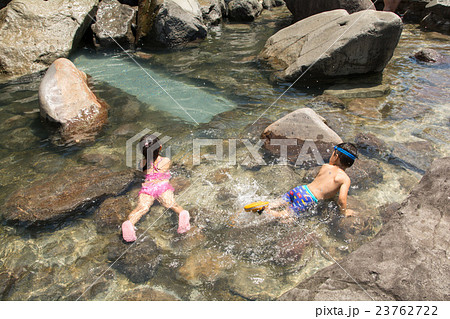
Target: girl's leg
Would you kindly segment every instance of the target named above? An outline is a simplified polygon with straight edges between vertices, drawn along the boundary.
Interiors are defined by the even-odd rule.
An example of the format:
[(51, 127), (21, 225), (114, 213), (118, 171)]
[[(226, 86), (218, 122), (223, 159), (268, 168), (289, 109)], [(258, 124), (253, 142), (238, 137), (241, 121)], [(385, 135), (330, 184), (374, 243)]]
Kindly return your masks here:
[(134, 210), (129, 214), (128, 219), (134, 226), (150, 208), (154, 202), (154, 197), (151, 196), (147, 194), (141, 193), (139, 196), (138, 200), (138, 204)]
[(149, 209), (153, 203), (155, 199), (151, 196), (146, 194), (140, 194), (139, 196), (138, 203), (137, 207), (129, 214), (128, 219), (122, 225), (122, 235), (124, 240), (128, 242), (134, 242), (137, 238), (135, 233), (134, 226), (140, 219)]
[(169, 190), (168, 190), (162, 194), (158, 197), (158, 201), (166, 208), (170, 209), (179, 215), (179, 222), (178, 233), (182, 233), (187, 232), (190, 228), (190, 222), (189, 224), (190, 217), (188, 211), (185, 210), (179, 205), (175, 202), (173, 191)]

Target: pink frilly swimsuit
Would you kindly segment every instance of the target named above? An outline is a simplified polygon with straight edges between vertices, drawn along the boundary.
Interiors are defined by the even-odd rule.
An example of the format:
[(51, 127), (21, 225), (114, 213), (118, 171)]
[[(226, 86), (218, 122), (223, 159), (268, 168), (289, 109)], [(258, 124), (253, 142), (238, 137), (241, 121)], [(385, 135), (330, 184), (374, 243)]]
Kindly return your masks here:
[(159, 172), (154, 162), (153, 166), (154, 170), (151, 174), (147, 174), (145, 180), (139, 193), (139, 194), (143, 193), (151, 196), (155, 198), (159, 197), (162, 194), (168, 190), (175, 191), (171, 184), (170, 186), (169, 180), (171, 176), (170, 172)]

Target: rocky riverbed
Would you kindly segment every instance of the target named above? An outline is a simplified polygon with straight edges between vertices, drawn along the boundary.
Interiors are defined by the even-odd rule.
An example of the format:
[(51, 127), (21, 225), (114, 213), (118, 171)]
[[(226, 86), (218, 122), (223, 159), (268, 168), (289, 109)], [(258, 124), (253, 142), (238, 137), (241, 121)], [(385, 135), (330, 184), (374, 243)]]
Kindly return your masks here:
[[(255, 4), (242, 21), (221, 10), (222, 1), (210, 1), (210, 6), (198, 5), (207, 35), (182, 46), (163, 48), (146, 43), (138, 50), (125, 53), (104, 48), (100, 35), (89, 34), (92, 44), (63, 52), (83, 72), (93, 71), (89, 83), (91, 91), (108, 105), (108, 120), (90, 141), (82, 143), (61, 143), (54, 139), (58, 132), (40, 119), (39, 91), (44, 73), (20, 77), (2, 76), (0, 87), (0, 194), (2, 223), (0, 227), (0, 297), (5, 300), (254, 300), (297, 299), (321, 299), (340, 295), (341, 282), (349, 282), (332, 266), (335, 260), (354, 265), (351, 271), (375, 299), (418, 299), (423, 295), (433, 299), (448, 299), (448, 286), (433, 294), (425, 283), (418, 293), (410, 282), (415, 269), (429, 269), (428, 259), (449, 249), (441, 230), (448, 224), (446, 188), (448, 159), (432, 161), (449, 155), (449, 37), (443, 33), (425, 32), (416, 24), (404, 25), (398, 44), (382, 74), (354, 75), (323, 82), (307, 81), (293, 87), (281, 77), (274, 82), (274, 68), (259, 58), (269, 38), (293, 22), (293, 16), (284, 6), (266, 9)], [(278, 154), (261, 146), (253, 157), (247, 144), (255, 145), (263, 133), (278, 119), (295, 125), (295, 111), (309, 107), (315, 123), (331, 136), (357, 143), (361, 156), (349, 173), (352, 180), (349, 205), (360, 213), (359, 217), (341, 219), (333, 202), (325, 202), (310, 216), (294, 224), (242, 212), (242, 206), (255, 199), (271, 199), (297, 185), (311, 181), (318, 168), (279, 164)], [(138, 226), (139, 241), (132, 247), (122, 243), (118, 226), (136, 202), (141, 177), (126, 166), (126, 142), (144, 129), (171, 137), (163, 148), (170, 148), (174, 164), (172, 181), (178, 202), (191, 211), (193, 229), (186, 235), (176, 235), (176, 218), (156, 204)], [(193, 165), (192, 139), (223, 139), (224, 158), (220, 161), (211, 161), (206, 153), (214, 153), (215, 147), (202, 147), (200, 165)], [(208, 113), (198, 124), (172, 107), (149, 74), (170, 93), (182, 91), (176, 102), (197, 114)], [(389, 239), (400, 225), (403, 238), (422, 257), (418, 259), (390, 248)], [(387, 257), (374, 264), (368, 251), (376, 251), (377, 242), (390, 252)], [(367, 296), (349, 283), (343, 291), (349, 299), (363, 299)], [(391, 279), (383, 267), (383, 261), (397, 266), (401, 276)], [(43, 70), (53, 61), (41, 59), (26, 70)], [(424, 283), (440, 281), (441, 272), (433, 268), (430, 278), (421, 277)], [(218, 7), (222, 18), (208, 23), (204, 13), (218, 16)], [(119, 86), (120, 79), (135, 86), (130, 92)], [(397, 282), (411, 290), (402, 291), (387, 285)], [(295, 137), (299, 142), (309, 138), (300, 129)], [(433, 193), (434, 202), (420, 201), (427, 193)], [(137, 41), (117, 34), (119, 38), (133, 46)], [(427, 223), (419, 226), (421, 213), (430, 217)], [(127, 22), (134, 19), (125, 9), (123, 16)], [(322, 285), (324, 280), (335, 288), (331, 291)], [(14, 13), (24, 7), (15, 1)], [(136, 24), (128, 25), (137, 37)], [(434, 229), (433, 237), (422, 235)], [(328, 146), (320, 149), (325, 157)], [(169, 21), (166, 15), (159, 23)], [(289, 134), (278, 129), (277, 134)], [(401, 207), (391, 205), (404, 202)]]

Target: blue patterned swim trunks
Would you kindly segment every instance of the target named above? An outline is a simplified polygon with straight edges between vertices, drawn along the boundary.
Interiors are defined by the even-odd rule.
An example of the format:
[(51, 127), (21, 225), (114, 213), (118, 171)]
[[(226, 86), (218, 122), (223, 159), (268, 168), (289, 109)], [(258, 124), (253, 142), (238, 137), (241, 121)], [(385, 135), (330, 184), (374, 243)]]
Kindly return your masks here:
[(298, 216), (300, 213), (305, 212), (309, 207), (310, 205), (319, 202), (306, 185), (296, 187), (283, 195), (282, 199), (289, 203), (290, 206)]

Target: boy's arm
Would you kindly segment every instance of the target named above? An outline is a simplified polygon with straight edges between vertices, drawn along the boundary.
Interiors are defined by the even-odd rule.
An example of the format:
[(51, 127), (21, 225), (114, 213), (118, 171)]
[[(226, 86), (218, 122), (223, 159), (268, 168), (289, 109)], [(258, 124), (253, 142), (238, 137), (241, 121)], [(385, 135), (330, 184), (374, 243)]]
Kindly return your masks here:
[(341, 183), (342, 183), (340, 187), (339, 192), (338, 204), (341, 210), (341, 213), (345, 216), (347, 216), (347, 199), (348, 193), (351, 183), (350, 178), (347, 176), (339, 176), (341, 177), (337, 177), (337, 181)]

